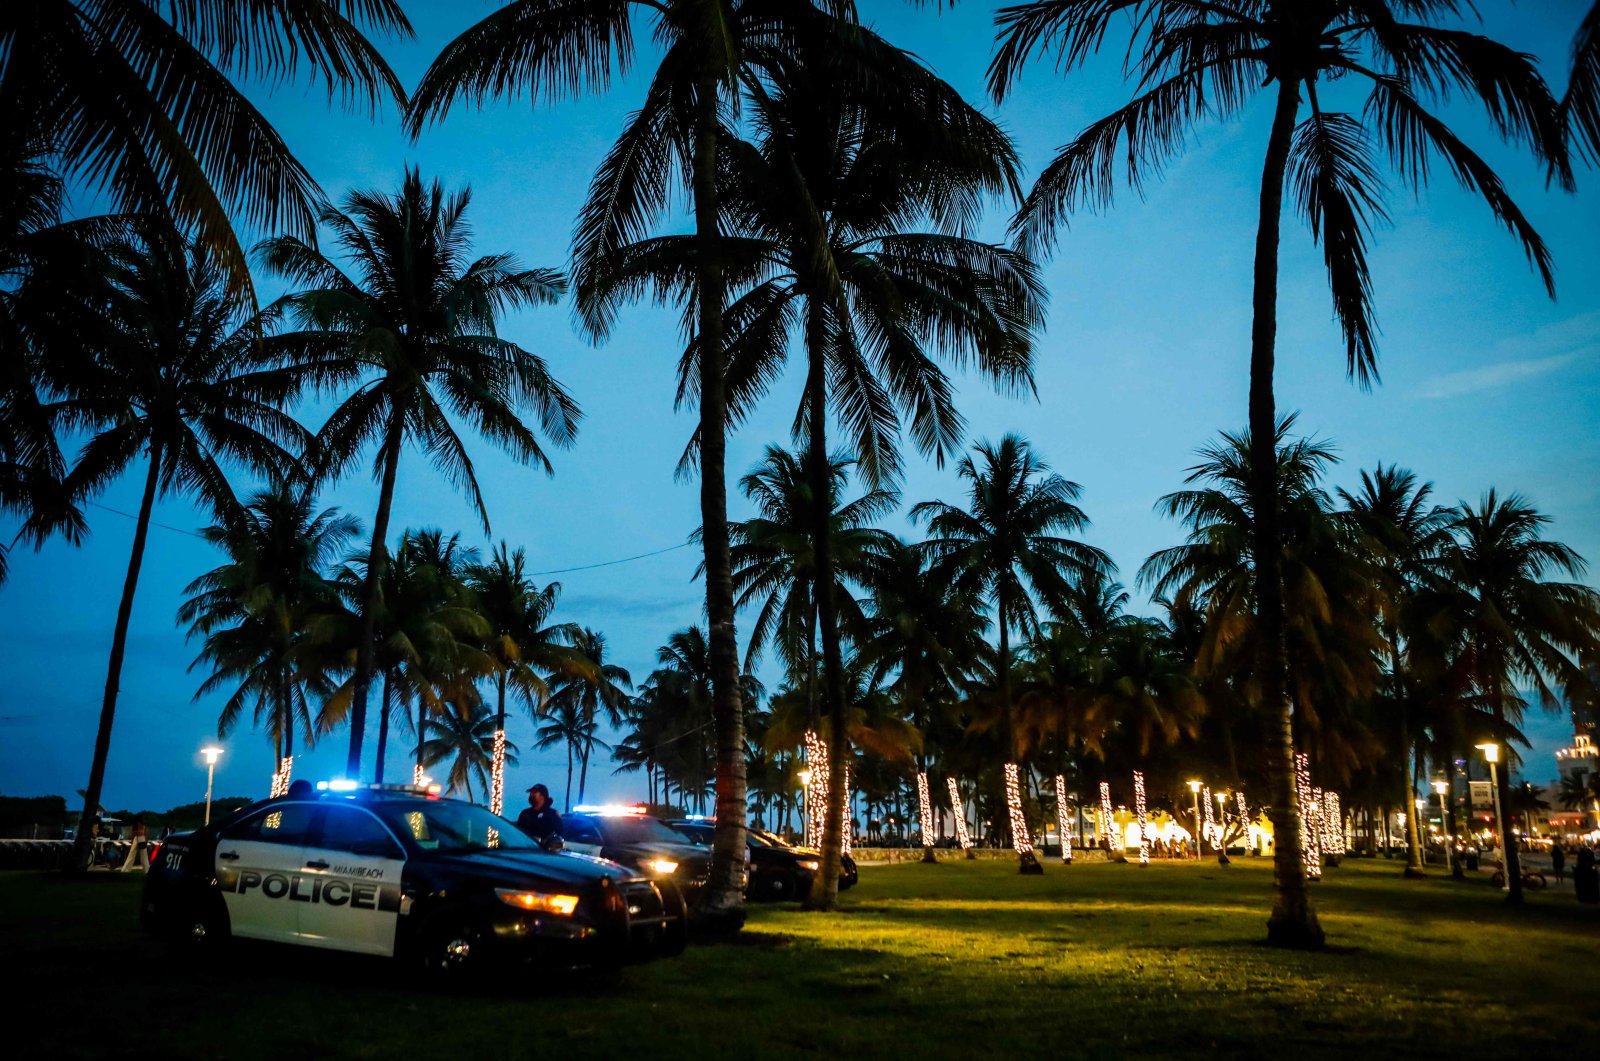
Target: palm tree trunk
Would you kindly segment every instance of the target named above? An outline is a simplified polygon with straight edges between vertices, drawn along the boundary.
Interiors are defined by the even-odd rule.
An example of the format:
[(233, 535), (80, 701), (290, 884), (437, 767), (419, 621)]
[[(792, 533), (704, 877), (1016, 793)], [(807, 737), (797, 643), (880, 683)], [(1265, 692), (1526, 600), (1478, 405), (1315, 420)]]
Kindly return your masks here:
[(569, 740), (566, 751), (567, 761), (565, 796), (565, 807), (570, 811), (572, 804), (571, 797), (571, 793), (573, 770), (573, 746)]
[[(1408, 878), (1419, 878), (1425, 876), (1421, 844), (1421, 833), (1417, 814), (1407, 815), (1407, 837), (1408, 853), (1407, 864), (1402, 874)], [(1413, 754), (1405, 708), (1402, 700), (1401, 717), (1401, 745), (1405, 758), (1403, 770), (1410, 795), (1408, 802), (1414, 802), (1416, 787), (1414, 777), (1415, 771), (1412, 766)], [(1420, 770), (1421, 756), (1420, 749), (1416, 749), (1414, 760)]]
[(580, 767), (578, 799), (580, 803), (584, 801), (586, 790), (587, 767), (592, 749), (592, 745), (585, 744), (580, 754)]
[(499, 814), (503, 812), (504, 792), (504, 736), (506, 713), (506, 675), (503, 669), (497, 677), (496, 741), (491, 761), (490, 787), (490, 808), (492, 813)]
[(391, 706), (392, 701), (391, 672), (386, 669), (383, 676), (379, 729), (376, 753), (375, 783), (382, 784), (384, 780), (384, 769), (386, 756)]
[(351, 717), (351, 732), (346, 774), (352, 779), (359, 778), (369, 689), (373, 676), (377, 604), (382, 575), (387, 562), (387, 535), (404, 430), (403, 412), (397, 407), (391, 415), (384, 442), (384, 470), (362, 595), (361, 635), (358, 643)]
[(153, 441), (149, 453), (149, 466), (115, 625), (106, 681), (89, 779), (85, 791), (84, 806), (74, 838), (71, 867), (78, 871), (88, 870), (92, 862), (93, 850), (90, 825), (98, 815), (128, 633), (133, 602), (143, 558), (154, 501), (159, 488), (162, 447)]
[(825, 368), (825, 311), (814, 295), (807, 300), (806, 339), (808, 366), (805, 399), (808, 433), (809, 462), (808, 475), (812, 497), (813, 599), (823, 657), (822, 709), (829, 721), (829, 785), (823, 831), (822, 872), (814, 877), (812, 890), (804, 905), (809, 909), (830, 910), (837, 906), (839, 876), (842, 868), (846, 796), (845, 771), (849, 758), (848, 724), (841, 653), (838, 634), (831, 535), (831, 472), (827, 454)]
[[(1499, 811), (1495, 826), (1499, 836), (1504, 862), (1505, 877), (1508, 890), (1506, 901), (1508, 905), (1519, 906), (1524, 902), (1523, 888), (1520, 872), (1520, 857), (1514, 828), (1506, 824), (1505, 819), (1510, 812), (1510, 797), (1509, 780), (1511, 771), (1509, 761), (1503, 761), (1492, 770)], [(1497, 734), (1507, 730), (1502, 683), (1497, 681), (1492, 696), (1493, 711), (1497, 726)], [(1494, 674), (1504, 674), (1504, 668), (1496, 668)]]
[(1282, 70), (1262, 179), (1259, 222), (1255, 251), (1249, 405), (1252, 468), (1253, 546), (1262, 697), (1273, 723), (1267, 745), (1274, 831), (1274, 902), (1267, 926), (1269, 944), (1300, 948), (1320, 948), (1325, 938), (1311, 904), (1301, 852), (1302, 818), (1296, 790), (1292, 706), (1285, 687), (1287, 666), (1275, 447), (1276, 415), (1273, 381), (1275, 355), (1278, 264), (1284, 180), (1299, 102), (1299, 78)]
[(714, 719), (716, 723), (716, 825), (708, 883), (701, 893), (698, 912), (702, 920), (736, 931), (743, 923), (743, 869), (746, 856), (746, 790), (743, 725), (726, 496), (726, 408), (723, 310), (725, 279), (721, 253), (717, 189), (720, 71), (707, 66), (696, 78), (693, 183), (697, 262), (701, 456), (701, 506)]

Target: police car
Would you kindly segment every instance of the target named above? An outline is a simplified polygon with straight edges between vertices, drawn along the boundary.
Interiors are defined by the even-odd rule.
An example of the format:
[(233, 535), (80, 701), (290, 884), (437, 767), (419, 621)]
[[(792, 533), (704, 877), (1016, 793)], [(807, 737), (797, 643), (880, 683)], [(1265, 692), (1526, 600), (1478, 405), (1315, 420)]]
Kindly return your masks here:
[(581, 805), (562, 817), (561, 834), (565, 850), (583, 853), (632, 866), (656, 879), (672, 881), (691, 904), (709, 880), (710, 854), (661, 821), (648, 815), (644, 806), (636, 804), (608, 804), (604, 805)]
[(606, 968), (681, 952), (686, 942), (687, 910), (680, 890), (610, 861), (572, 852), (548, 852), (504, 819), (468, 802), (437, 798), (437, 787), (333, 785), (305, 798), (280, 797), (254, 804), (209, 827), (168, 838), (154, 853), (140, 912), (143, 926), (202, 947), (237, 937), (411, 959), (439, 977), (463, 977), (491, 963), (529, 960), (561, 966)]
[[(792, 845), (776, 834), (750, 827), (746, 830), (749, 868), (746, 895), (753, 900), (783, 901), (802, 898), (809, 893), (814, 877), (820, 870), (822, 853), (814, 849)], [(709, 848), (714, 841), (715, 819), (703, 816), (691, 816), (687, 818), (667, 820), (667, 824), (697, 845)], [(841, 871), (838, 886), (842, 890), (855, 886), (859, 878), (858, 866), (849, 854), (842, 854)]]

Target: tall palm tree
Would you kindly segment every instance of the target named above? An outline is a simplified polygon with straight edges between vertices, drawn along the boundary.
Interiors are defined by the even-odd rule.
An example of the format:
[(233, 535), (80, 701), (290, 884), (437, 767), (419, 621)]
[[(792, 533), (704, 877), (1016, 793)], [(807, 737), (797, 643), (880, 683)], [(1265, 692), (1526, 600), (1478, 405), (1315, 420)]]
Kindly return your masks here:
[[(1377, 378), (1376, 329), (1367, 251), (1371, 223), (1385, 220), (1384, 183), (1372, 156), (1381, 147), (1404, 183), (1421, 190), (1434, 156), (1511, 231), (1553, 294), (1549, 251), (1491, 168), (1428, 107), (1456, 92), (1481, 102), (1500, 136), (1524, 144), (1566, 184), (1571, 180), (1556, 103), (1530, 56), (1468, 31), (1436, 25), (1461, 11), (1461, 0), (1226, 0), (1034, 0), (998, 12), (999, 44), (988, 73), (992, 96), (1002, 100), (1035, 54), (1050, 53), (1062, 71), (1078, 66), (1096, 52), (1114, 23), (1133, 28), (1127, 54), (1139, 92), (1129, 104), (1090, 125), (1043, 170), (1013, 224), (1025, 247), (1047, 247), (1069, 212), (1082, 204), (1108, 206), (1119, 171), (1137, 188), (1183, 147), (1202, 117), (1232, 118), (1263, 90), (1274, 100), (1262, 172), (1252, 294), (1249, 426), (1255, 445), (1256, 554), (1262, 564), (1255, 602), (1261, 627), (1259, 671), (1267, 702), (1277, 705), (1277, 727), (1271, 752), (1276, 871), (1268, 941), (1283, 946), (1318, 947), (1323, 941), (1299, 862), (1300, 811), (1296, 801), (1283, 603), (1278, 566), (1281, 534), (1274, 499), (1272, 440), (1278, 419), (1273, 388), (1280, 233), (1286, 183), (1323, 253), (1351, 376), (1365, 387)], [(1322, 86), (1345, 77), (1367, 90), (1361, 115), (1323, 109)]]
[[(478, 611), (490, 627), (485, 649), (492, 667), (496, 696), (496, 730), (502, 734), (505, 728), (507, 691), (516, 692), (534, 717), (549, 697), (546, 675), (584, 666), (570, 646), (580, 630), (573, 624), (549, 624), (562, 584), (552, 582), (541, 589), (526, 575), (526, 552), (520, 546), (513, 554), (505, 542), (500, 543), (488, 564), (474, 566), (466, 576)], [(504, 759), (502, 755), (495, 760), (491, 774), (490, 810), (498, 814), (503, 808)]]
[[(304, 430), (282, 408), (298, 393), (304, 374), (269, 361), (259, 345), (253, 314), (230, 290), (225, 272), (200, 242), (184, 242), (169, 230), (150, 224), (140, 235), (117, 241), (107, 249), (104, 282), (85, 290), (80, 312), (90, 319), (98, 354), (92, 361), (42, 364), (45, 389), (61, 396), (57, 405), (60, 425), (88, 436), (65, 483), (69, 495), (80, 499), (97, 493), (143, 457), (145, 477), (128, 566), (117, 613), (95, 748), (85, 795), (85, 821), (98, 810), (134, 597), (154, 505), (159, 495), (189, 494), (225, 520), (240, 509), (224, 466), (286, 475), (308, 439)], [(86, 828), (75, 845), (73, 865), (86, 868), (90, 853)]]
[[(572, 655), (581, 665), (570, 669), (551, 690), (548, 709), (564, 717), (571, 715), (579, 720), (585, 733), (592, 737), (603, 711), (605, 721), (614, 728), (621, 726), (633, 679), (627, 670), (606, 660), (606, 637), (593, 629), (583, 628), (575, 633), (571, 641)], [(587, 738), (579, 749), (580, 776), (578, 793), (580, 802), (584, 799), (590, 754), (596, 743), (605, 746), (604, 742)]]
[(576, 433), (579, 409), (538, 356), (497, 335), (497, 322), (508, 310), (556, 302), (566, 283), (554, 269), (526, 269), (509, 253), (470, 258), (471, 231), (464, 216), (472, 198), (467, 188), (447, 196), (438, 180), (425, 186), (417, 169), (408, 169), (398, 193), (354, 192), (345, 197), (345, 211), (325, 207), (318, 217), (354, 270), (350, 274), (314, 245), (289, 235), (266, 240), (257, 249), (266, 269), (302, 289), (279, 300), (268, 312), (297, 326), (271, 336), (270, 346), (315, 367), (323, 390), (344, 395), (317, 436), (317, 473), (338, 476), (355, 464), (370, 444), (376, 442), (374, 473), (381, 485), (360, 612), (364, 626), (357, 653), (347, 775), (359, 777), (373, 660), (377, 595), (387, 562), (385, 544), (401, 454), (408, 442), (420, 446), (453, 485), (464, 490), (488, 531), (488, 515), (472, 460), (451, 416), (465, 421), (520, 460), (552, 471), (549, 458), (522, 416), (531, 409), (544, 435), (558, 446), (569, 445)]
[[(1409, 795), (1414, 789), (1411, 686), (1405, 652), (1408, 639), (1404, 627), (1415, 623), (1418, 591), (1426, 587), (1430, 562), (1447, 540), (1448, 510), (1431, 502), (1432, 483), (1420, 483), (1410, 470), (1379, 464), (1374, 472), (1361, 472), (1361, 488), (1353, 494), (1341, 488), (1338, 492), (1359, 531), (1383, 584), (1379, 607), (1386, 651), (1389, 657), (1388, 694), (1398, 713), (1403, 790)], [(1406, 814), (1408, 856), (1405, 876), (1420, 877), (1423, 872), (1421, 837), (1416, 814)]]
[[(474, 801), (473, 780), (485, 785), (495, 743), (494, 716), (477, 701), (452, 702), (440, 714), (424, 720), (419, 755), (424, 769), (448, 760), (447, 792), (464, 792), (468, 801)], [(517, 746), (508, 743), (505, 754), (508, 762), (515, 765), (517, 761)]]
[[(832, 80), (857, 87), (903, 85), (918, 63), (857, 25), (851, 0), (639, 0), (619, 3), (586, 0), (554, 7), (541, 0), (518, 0), (497, 11), (451, 43), (433, 64), (412, 99), (410, 121), (414, 133), (462, 99), (478, 102), (502, 93), (556, 96), (607, 87), (613, 74), (627, 71), (635, 45), (635, 17), (648, 11), (662, 55), (644, 99), (599, 169), (579, 221), (575, 253), (584, 323), (599, 338), (611, 327), (614, 305), (586, 306), (584, 276), (665, 216), (674, 186), (687, 187), (694, 215), (694, 260), (691, 283), (683, 293), (692, 304), (686, 320), (692, 348), (716, 353), (694, 361), (693, 379), (685, 394), (699, 402), (698, 454), (709, 624), (717, 674), (718, 815), (710, 886), (702, 892), (701, 914), (731, 925), (742, 923), (742, 866), (745, 856), (742, 709), (726, 503), (725, 430), (734, 397), (728, 388), (724, 318), (730, 260), (720, 200), (721, 148), (741, 94), (754, 98), (805, 43), (827, 62)], [(922, 91), (884, 91), (882, 101), (910, 112), (938, 112), (945, 102)]]
[(1591, 161), (1600, 163), (1600, 2), (1596, 2), (1584, 17), (1574, 40), (1572, 68), (1567, 91), (1561, 103), (1561, 115), (1571, 146), (1587, 154)]
[(359, 521), (330, 507), (316, 512), (313, 491), (303, 484), (282, 479), (252, 496), (241, 511), (223, 523), (205, 528), (201, 535), (227, 555), (227, 561), (189, 583), (177, 619), (190, 625), (189, 636), (203, 638), (203, 648), (189, 670), (207, 666), (211, 672), (194, 695), (196, 700), (237, 682), (218, 719), (218, 737), (226, 736), (237, 724), (247, 705), (252, 707), (254, 724), (265, 722), (275, 751), (274, 781), (280, 789), (287, 785), (298, 729), (308, 745), (313, 739), (311, 697), (324, 698), (331, 688), (321, 673), (301, 663), (304, 634), (316, 613), (335, 602), (336, 588), (330, 577), (332, 563), (359, 529)]
[[(1113, 561), (1101, 550), (1064, 535), (1085, 529), (1090, 520), (1076, 503), (1081, 487), (1051, 472), (1024, 438), (1009, 433), (996, 444), (981, 441), (958, 465), (958, 474), (968, 485), (967, 509), (939, 501), (922, 502), (911, 511), (912, 520), (927, 524), (929, 536), (923, 547), (935, 561), (935, 577), (949, 577), (987, 598), (994, 608), (998, 642), (996, 673), (1002, 751), (1010, 767), (1018, 758), (1010, 684), (1012, 664), (1011, 633), (1037, 634), (1039, 601), (1058, 616), (1066, 612), (1074, 585), (1109, 572)], [(1024, 837), (1013, 837), (1024, 873), (1041, 869)]]
[[(1493, 717), (1493, 740), (1520, 718), (1523, 702), (1516, 692), (1516, 682), (1535, 690), (1546, 707), (1553, 709), (1558, 704), (1557, 688), (1579, 686), (1585, 679), (1576, 659), (1594, 652), (1600, 633), (1600, 593), (1581, 583), (1555, 581), (1550, 576), (1582, 577), (1587, 567), (1582, 557), (1565, 544), (1543, 538), (1543, 527), (1551, 521), (1516, 494), (1502, 497), (1491, 489), (1476, 507), (1463, 503), (1451, 513), (1450, 537), (1436, 560), (1440, 588), (1434, 622), (1445, 625), (1457, 636), (1476, 692)], [(1510, 904), (1522, 902), (1519, 855), (1514, 829), (1502, 836)], [(1509, 769), (1498, 771), (1499, 800), (1502, 807), (1509, 805)]]
[(580, 701), (574, 697), (559, 702), (553, 701), (547, 704), (536, 732), (535, 746), (541, 750), (546, 750), (559, 744), (565, 746), (567, 759), (565, 801), (564, 806), (570, 810), (572, 806), (572, 786), (575, 762), (585, 762), (595, 746), (608, 747), (599, 736), (599, 722), (595, 716), (586, 714)]
[(8, 134), (25, 131), (51, 144), (64, 173), (103, 193), (120, 214), (159, 214), (181, 229), (193, 230), (236, 288), (248, 289), (249, 276), (231, 216), (254, 228), (311, 234), (320, 191), (282, 139), (230, 79), (312, 80), (348, 102), (375, 108), (385, 98), (403, 105), (405, 90), (361, 28), (409, 38), (412, 29), (395, 0), (256, 0), (234, 4), (152, 4), (144, 0), (54, 0), (6, 4), (0, 15), (0, 53), (6, 56), (0, 98)]

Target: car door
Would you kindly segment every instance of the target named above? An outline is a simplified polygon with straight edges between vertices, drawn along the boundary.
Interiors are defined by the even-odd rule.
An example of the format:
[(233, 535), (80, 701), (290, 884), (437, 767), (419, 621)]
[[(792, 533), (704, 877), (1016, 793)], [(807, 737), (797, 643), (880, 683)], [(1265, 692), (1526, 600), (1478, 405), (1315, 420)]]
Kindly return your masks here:
[(330, 805), (304, 850), (299, 871), (310, 884), (301, 903), (297, 903), (301, 941), (310, 945), (380, 955), (394, 954), (405, 852), (388, 827), (366, 808), (354, 805)]
[(588, 855), (600, 856), (604, 844), (604, 840), (597, 826), (592, 820), (579, 816), (570, 815), (563, 819), (561, 835), (565, 849)]
[(219, 837), (215, 857), (215, 872), (228, 912), (232, 934), (243, 937), (291, 942), (298, 935), (297, 905), (290, 897), (295, 889), (306, 843), (322, 814), (322, 807), (313, 803), (275, 803), (226, 828)]

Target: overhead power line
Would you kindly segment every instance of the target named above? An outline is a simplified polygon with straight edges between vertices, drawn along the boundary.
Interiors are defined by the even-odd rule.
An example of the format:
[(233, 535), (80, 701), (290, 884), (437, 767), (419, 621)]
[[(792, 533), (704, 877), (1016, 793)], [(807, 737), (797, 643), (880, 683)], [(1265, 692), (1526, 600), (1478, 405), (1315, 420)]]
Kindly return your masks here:
[[(544, 576), (579, 572), (614, 566), (668, 553), (689, 547), (693, 543), (685, 541), (675, 545), (620, 558), (590, 564), (530, 572), (529, 576)], [(204, 535), (192, 530), (152, 520), (150, 525), (203, 540), (207, 540)], [(89, 502), (92, 506), (131, 520), (138, 520), (136, 515), (96, 502)]]

